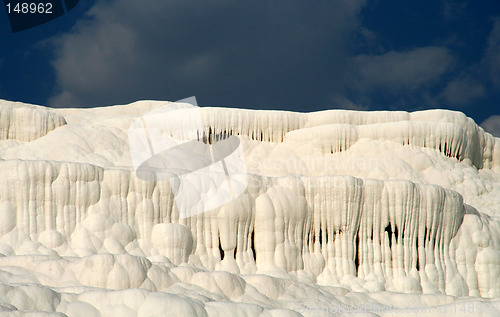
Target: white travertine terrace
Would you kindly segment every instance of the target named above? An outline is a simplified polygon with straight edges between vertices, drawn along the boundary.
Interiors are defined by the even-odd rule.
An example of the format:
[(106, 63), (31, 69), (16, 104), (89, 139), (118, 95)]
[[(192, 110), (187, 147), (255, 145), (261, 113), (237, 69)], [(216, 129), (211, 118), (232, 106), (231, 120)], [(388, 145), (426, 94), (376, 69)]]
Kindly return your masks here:
[(66, 122), (63, 117), (42, 107), (15, 102), (2, 102), (0, 105), (0, 140), (13, 139), (21, 141), (31, 141), (46, 135), (49, 132), (67, 123)]
[[(213, 108), (200, 108), (206, 134), (238, 136), (246, 158), (248, 189), (229, 204), (182, 220), (168, 181), (148, 181), (137, 178), (132, 167), (127, 131), (134, 119), (170, 102), (143, 101), (127, 105), (88, 109), (54, 109), (0, 100), (0, 312), (26, 317), (34, 310), (41, 316), (291, 316), (332, 316), (341, 314), (334, 308), (372, 304), (366, 313), (391, 316), (396, 312), (379, 308), (424, 307), (424, 316), (497, 316), (500, 312), (500, 140), (487, 133), (462, 113), (444, 110), (410, 112), (369, 112), (332, 110), (310, 113)], [(175, 137), (175, 132), (164, 126), (165, 133)]]

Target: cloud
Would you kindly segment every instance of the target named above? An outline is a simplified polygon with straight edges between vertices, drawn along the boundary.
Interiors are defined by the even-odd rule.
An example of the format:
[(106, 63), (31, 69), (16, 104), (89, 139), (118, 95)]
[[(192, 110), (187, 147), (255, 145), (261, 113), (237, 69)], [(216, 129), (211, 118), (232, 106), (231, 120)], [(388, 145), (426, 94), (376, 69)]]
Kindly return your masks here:
[(445, 20), (450, 21), (448, 20), (458, 19), (462, 17), (466, 13), (467, 3), (462, 1), (450, 0), (444, 0), (442, 3), (442, 13)]
[(330, 97), (330, 102), (329, 102), (333, 107), (337, 107), (348, 110), (353, 110), (366, 111), (370, 110), (369, 106), (367, 105), (363, 105), (359, 103), (357, 103), (347, 98), (343, 95), (339, 94), (335, 94)]
[(486, 131), (490, 133), (496, 137), (500, 137), (500, 115), (495, 115), (497, 116), (492, 116), (488, 118), (479, 125)]
[[(256, 0), (252, 1), (213, 0), (209, 2), (201, 0), (185, 1), (177, 0), (165, 1), (103, 0), (97, 2), (71, 31), (53, 40), (55, 58), (52, 63), (56, 77), (56, 88), (47, 104), (54, 106), (94, 106), (125, 103), (141, 99), (177, 100), (195, 94), (201, 104), (268, 109), (317, 110), (335, 106), (362, 109), (401, 104), (408, 108), (425, 104), (450, 104), (456, 106), (467, 106), (486, 94), (488, 87), (481, 76), (467, 69), (461, 72), (455, 69), (459, 63), (448, 47), (436, 45), (388, 50), (383, 47), (384, 37), (362, 25), (362, 10), (366, 4), (366, 0), (345, 0), (314, 2)], [(484, 69), (497, 69), (499, 64), (500, 24), (496, 19), (495, 26), (490, 36), (484, 59)], [(489, 77), (492, 82), (500, 82), (498, 71), (491, 70)], [(371, 53), (354, 55), (353, 51)], [(471, 68), (479, 68), (477, 62)]]
[(364, 90), (387, 89), (391, 90), (414, 89), (426, 84), (434, 82), (450, 69), (453, 61), (453, 57), (446, 48), (430, 46), (413, 49), (415, 50), (400, 52), (390, 51), (381, 55), (360, 55), (355, 58), (355, 62), (358, 67), (359, 76), (357, 84), (360, 90)]
[(452, 104), (456, 106), (464, 106), (469, 105), (476, 99), (485, 95), (486, 89), (484, 85), (480, 82), (474, 79), (469, 77), (463, 78), (458, 78), (449, 82), (440, 97), (445, 100), (446, 103)]
[(52, 106), (84, 106), (114, 104), (140, 99), (163, 99), (174, 100), (195, 94), (202, 103), (238, 106), (283, 104), (288, 106), (327, 102), (330, 92), (341, 91), (344, 77), (349, 73), (348, 37), (359, 25), (359, 14), (365, 0), (345, 0), (322, 2), (299, 2), (293, 1), (273, 2), (257, 0), (251, 2), (229, 1), (162, 1), (115, 0), (98, 2), (72, 31), (53, 41), (56, 57), (53, 62), (58, 90), (49, 101)]
[(487, 46), (481, 59), (471, 64), (449, 80), (442, 93), (438, 97), (439, 101), (456, 106), (463, 107), (471, 106), (481, 98), (487, 95), (489, 89), (494, 88), (500, 88), (500, 55), (497, 53), (500, 52), (500, 19), (495, 17), (492, 29), (487, 40)]
[(490, 79), (492, 84), (495, 88), (500, 88), (500, 18), (496, 17), (493, 21), (494, 21), (492, 30), (488, 38), (488, 45), (485, 51), (484, 63), (486, 67)]

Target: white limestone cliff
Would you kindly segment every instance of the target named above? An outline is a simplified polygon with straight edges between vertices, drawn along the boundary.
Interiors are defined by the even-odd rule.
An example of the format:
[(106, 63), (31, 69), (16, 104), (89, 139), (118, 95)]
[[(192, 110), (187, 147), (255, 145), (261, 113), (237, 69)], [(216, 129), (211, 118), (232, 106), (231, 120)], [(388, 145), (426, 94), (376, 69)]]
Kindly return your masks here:
[[(400, 308), (412, 306), (430, 307), (430, 314), (439, 315), (438, 307), (445, 307), (448, 316), (462, 304), (475, 306), (469, 316), (476, 316), (480, 306), (483, 316), (497, 316), (500, 302), (500, 139), (486, 132), (462, 113), (444, 110), (408, 112), (368, 112), (333, 110), (311, 113), (213, 108), (200, 108), (204, 126), (199, 135), (237, 136), (245, 156), (248, 184), (247, 189), (230, 202), (212, 210), (186, 218), (181, 217), (170, 181), (138, 179), (134, 171), (127, 132), (133, 120), (161, 107), (178, 107), (167, 102), (143, 101), (127, 105), (90, 109), (55, 109), (0, 100), (0, 303), (0, 310), (21, 316), (29, 311), (76, 316), (171, 316), (175, 315), (206, 316), (310, 316), (336, 314), (332, 308), (370, 303)], [(183, 132), (166, 124), (160, 132), (178, 139)], [(392, 314), (373, 308), (367, 312), (377, 315)]]

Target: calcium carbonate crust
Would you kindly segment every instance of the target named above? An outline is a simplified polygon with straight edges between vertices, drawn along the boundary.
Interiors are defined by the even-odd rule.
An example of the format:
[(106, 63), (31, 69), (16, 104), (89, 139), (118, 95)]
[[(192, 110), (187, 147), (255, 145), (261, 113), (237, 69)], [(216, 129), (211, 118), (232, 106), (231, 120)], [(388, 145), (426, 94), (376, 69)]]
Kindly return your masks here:
[[(169, 182), (139, 179), (134, 172), (127, 133), (133, 121), (153, 110), (177, 106), (168, 102), (142, 101), (127, 105), (88, 109), (55, 109), (0, 100), (0, 316), (331, 316), (344, 315), (389, 316), (405, 314), (424, 316), (498, 316), (500, 312), (500, 139), (486, 132), (462, 113), (444, 110), (411, 112), (369, 112), (338, 110), (304, 113), (203, 107), (199, 109), (204, 123), (201, 133), (238, 137), (245, 157), (248, 185), (245, 192), (221, 207), (182, 219)], [(165, 135), (181, 139), (184, 132), (163, 127)]]

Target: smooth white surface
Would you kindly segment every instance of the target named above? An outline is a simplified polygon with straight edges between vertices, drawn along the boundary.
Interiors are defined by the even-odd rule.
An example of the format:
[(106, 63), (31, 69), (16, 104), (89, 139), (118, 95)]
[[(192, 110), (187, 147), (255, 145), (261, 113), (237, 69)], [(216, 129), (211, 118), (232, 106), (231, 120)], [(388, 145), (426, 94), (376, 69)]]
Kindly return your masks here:
[[(0, 312), (17, 316), (229, 316), (330, 316), (350, 313), (385, 316), (408, 314), (428, 316), (496, 316), (500, 313), (500, 140), (485, 132), (462, 113), (440, 110), (413, 112), (363, 112), (335, 110), (304, 114), (280, 111), (259, 111), (219, 108), (201, 108), (205, 132), (238, 135), (245, 156), (248, 181), (247, 190), (226, 205), (182, 220), (168, 181), (144, 181), (135, 176), (126, 132), (137, 117), (170, 104), (166, 102), (142, 101), (128, 105), (91, 109), (54, 109), (0, 100)], [(408, 306), (414, 310), (397, 311)]]

